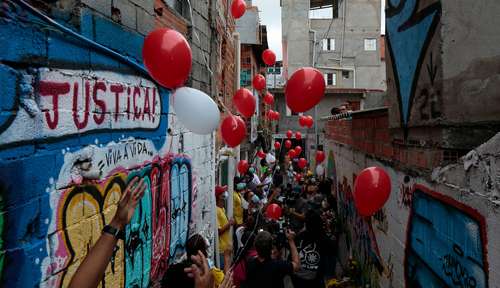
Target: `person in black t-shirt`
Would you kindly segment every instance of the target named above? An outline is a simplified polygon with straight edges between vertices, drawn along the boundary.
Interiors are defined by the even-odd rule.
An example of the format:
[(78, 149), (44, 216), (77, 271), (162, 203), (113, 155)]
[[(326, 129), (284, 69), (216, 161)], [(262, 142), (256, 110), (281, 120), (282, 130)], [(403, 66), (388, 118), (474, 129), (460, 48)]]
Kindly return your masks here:
[(297, 247), (300, 259), (301, 265), (300, 269), (293, 275), (292, 280), (294, 287), (318, 288), (325, 287), (324, 282), (324, 276), (330, 274), (328, 263), (336, 258), (334, 257), (335, 243), (325, 236), (323, 229), (320, 214), (313, 210), (306, 211), (305, 230), (298, 234), (296, 238)]
[(294, 241), (295, 233), (289, 230), (286, 234), (290, 248), (292, 261), (285, 261), (271, 258), (273, 242), (272, 235), (266, 231), (262, 231), (257, 234), (254, 242), (257, 253), (257, 257), (249, 260), (247, 266), (247, 275), (246, 280), (241, 287), (250, 288), (280, 288), (284, 287), (283, 279), (286, 275), (290, 275), (299, 270), (300, 266), (299, 258), (296, 246)]

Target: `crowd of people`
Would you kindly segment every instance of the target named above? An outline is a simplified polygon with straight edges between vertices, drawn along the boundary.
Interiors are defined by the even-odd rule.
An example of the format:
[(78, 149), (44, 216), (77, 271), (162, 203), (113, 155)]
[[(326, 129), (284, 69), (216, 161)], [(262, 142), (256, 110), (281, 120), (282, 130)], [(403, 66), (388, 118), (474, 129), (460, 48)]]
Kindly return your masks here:
[[(276, 165), (268, 166), (264, 161), (257, 167), (250, 167), (245, 174), (234, 178), (233, 196), (229, 197), (228, 186), (216, 186), (215, 190), (217, 222), (218, 246), (215, 250), (215, 264), (209, 256), (209, 241), (199, 234), (191, 235), (186, 244), (186, 256), (183, 261), (170, 266), (159, 286), (164, 287), (228, 288), (304, 287), (309, 288), (324, 287), (327, 280), (335, 276), (338, 231), (336, 223), (337, 207), (330, 180), (309, 171), (299, 174), (291, 166), (287, 169), (281, 169)], [(96, 287), (103, 274), (119, 235), (112, 229), (111, 233), (104, 233), (79, 267), (69, 287)], [(119, 204), (117, 212), (110, 225), (120, 231), (130, 220), (138, 200), (144, 192), (144, 182), (132, 181)], [(279, 205), (282, 214), (280, 218), (266, 216), (266, 208), (272, 204)], [(227, 213), (228, 201), (232, 198), (232, 213)]]
[[(331, 180), (307, 171), (302, 174), (291, 166), (283, 172), (278, 165), (269, 166), (263, 160), (258, 167), (250, 167), (246, 174), (234, 178), (232, 218), (228, 218), (226, 209), (228, 196), (227, 186), (216, 186), (215, 191), (217, 207), (217, 218), (219, 241), (219, 268), (225, 273), (231, 273), (234, 287), (324, 287), (327, 279), (334, 277), (335, 273), (338, 231), (336, 218), (337, 212), (337, 204), (333, 193)], [(283, 212), (279, 219), (273, 219), (266, 214), (267, 206), (277, 203)]]

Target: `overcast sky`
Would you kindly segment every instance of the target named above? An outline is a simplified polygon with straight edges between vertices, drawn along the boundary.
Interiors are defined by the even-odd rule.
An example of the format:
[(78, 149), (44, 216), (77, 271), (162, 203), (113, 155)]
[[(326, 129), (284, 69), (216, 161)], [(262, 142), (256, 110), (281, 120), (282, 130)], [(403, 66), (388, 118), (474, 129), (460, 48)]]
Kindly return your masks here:
[[(270, 49), (274, 51), (277, 56), (277, 60), (282, 60), (282, 49), (281, 18), (281, 13), (280, 0), (253, 0), (252, 5), (259, 7), (260, 14), (261, 24), (266, 25), (267, 29), (268, 42)], [(385, 1), (381, 1), (382, 4), (381, 9), (382, 17), (381, 30), (381, 34), (385, 34), (385, 15), (384, 11), (385, 5)]]
[(281, 35), (281, 13), (280, 0), (253, 0), (253, 5), (258, 7), (260, 12), (260, 19), (262, 24), (267, 26), (267, 32), (269, 48), (274, 51), (277, 57), (277, 60), (282, 60)]

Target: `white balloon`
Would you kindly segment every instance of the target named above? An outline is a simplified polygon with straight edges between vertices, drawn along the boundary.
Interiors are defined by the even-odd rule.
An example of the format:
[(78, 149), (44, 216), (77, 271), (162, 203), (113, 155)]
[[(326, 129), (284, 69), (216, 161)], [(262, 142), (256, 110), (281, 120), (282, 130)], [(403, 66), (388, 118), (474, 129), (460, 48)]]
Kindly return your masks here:
[(275, 156), (270, 153), (267, 153), (266, 157), (266, 161), (268, 164), (272, 164), (276, 162), (276, 160)]
[(217, 105), (213, 100), (213, 99), (203, 92), (199, 90), (187, 87), (183, 87), (176, 90), (173, 95), (173, 105), (177, 117), (185, 127), (194, 133), (203, 135), (212, 133), (218, 127), (220, 119), (220, 112)]
[(325, 169), (323, 165), (321, 164), (320, 164), (316, 166), (316, 175), (321, 176), (323, 176), (325, 172)]

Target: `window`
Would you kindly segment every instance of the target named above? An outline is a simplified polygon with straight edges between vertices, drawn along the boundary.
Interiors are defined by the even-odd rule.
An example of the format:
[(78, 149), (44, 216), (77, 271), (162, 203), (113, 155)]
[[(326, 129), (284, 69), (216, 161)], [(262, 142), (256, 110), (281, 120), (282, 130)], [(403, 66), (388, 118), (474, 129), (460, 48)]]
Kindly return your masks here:
[(350, 75), (349, 71), (344, 71), (346, 70), (342, 71), (342, 77), (345, 79), (349, 79)]
[(329, 38), (325, 39), (323, 39), (322, 43), (323, 51), (334, 51), (335, 49), (335, 39)]
[[(309, 13), (309, 18), (312, 19), (332, 19), (334, 15), (333, 10), (335, 10), (331, 7), (327, 7), (329, 8), (314, 9), (310, 10)], [(335, 17), (336, 18), (339, 16)]]
[(187, 0), (166, 0), (165, 3), (172, 8), (178, 13), (186, 19), (189, 19), (189, 6), (187, 2)]
[(376, 51), (376, 39), (374, 38), (366, 38), (368, 39), (364, 39), (364, 50), (367, 51)]
[(251, 84), (251, 75), (250, 70), (246, 69), (242, 69), (241, 71), (240, 78), (240, 86), (244, 87), (252, 85)]
[(326, 73), (325, 75), (324, 73), (325, 79), (325, 84), (328, 86), (335, 86), (336, 84), (336, 73)]

